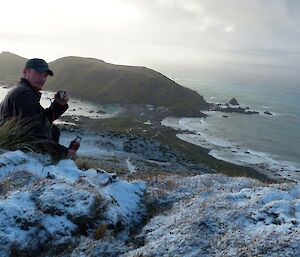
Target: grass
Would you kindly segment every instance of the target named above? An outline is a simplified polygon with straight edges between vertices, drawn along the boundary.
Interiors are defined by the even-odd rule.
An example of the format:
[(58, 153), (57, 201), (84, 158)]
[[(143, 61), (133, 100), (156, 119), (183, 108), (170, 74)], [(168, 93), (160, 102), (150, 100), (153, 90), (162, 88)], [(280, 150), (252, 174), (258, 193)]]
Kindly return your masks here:
[(36, 136), (35, 129), (36, 123), (26, 119), (21, 119), (15, 116), (11, 118), (4, 121), (0, 122), (0, 149), (3, 149), (11, 151), (19, 150), (32, 152), (43, 153), (49, 153), (52, 157), (54, 161), (59, 158), (50, 140), (46, 139), (42, 139)]
[(78, 168), (82, 170), (95, 169), (102, 169), (110, 173), (117, 173), (118, 175), (123, 174), (127, 174), (128, 172), (127, 167), (125, 167), (118, 159), (117, 161), (117, 157), (102, 157), (100, 158), (83, 156), (79, 156), (75, 161)]

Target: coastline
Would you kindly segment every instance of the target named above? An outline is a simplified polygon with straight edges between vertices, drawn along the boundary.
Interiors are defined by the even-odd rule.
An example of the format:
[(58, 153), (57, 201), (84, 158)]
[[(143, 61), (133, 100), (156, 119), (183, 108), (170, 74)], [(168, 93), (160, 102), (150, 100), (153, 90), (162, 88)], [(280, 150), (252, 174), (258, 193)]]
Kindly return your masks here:
[[(182, 123), (174, 127), (174, 123), (170, 128), (165, 127), (162, 121), (170, 115), (167, 108), (158, 107), (151, 105), (135, 105), (131, 104), (125, 105), (100, 105), (93, 103), (83, 101), (79, 99), (71, 99), (69, 110), (59, 123), (73, 125), (89, 129), (96, 132), (113, 131), (111, 132), (131, 133), (145, 138), (154, 139), (163, 144), (165, 144), (177, 150), (196, 163), (206, 166), (215, 173), (221, 173), (232, 176), (244, 176), (258, 179), (262, 181), (280, 182), (297, 180), (297, 171), (294, 176), (288, 172), (282, 175), (283, 168), (277, 172), (263, 163), (254, 163), (254, 164), (235, 162), (232, 158), (224, 157), (222, 150), (219, 151), (211, 147), (211, 143), (222, 147), (232, 152), (237, 151), (227, 142), (219, 139), (216, 143), (212, 137), (204, 143), (204, 139), (200, 144), (196, 143), (194, 139), (187, 138), (192, 136), (194, 132), (187, 127), (182, 127)], [(54, 92), (44, 90), (42, 102), (46, 107), (49, 103), (49, 99), (53, 98)], [(207, 112), (202, 115), (199, 111), (199, 118), (192, 118), (200, 121), (207, 118)], [(246, 150), (247, 153), (245, 158), (249, 158), (251, 152)], [(209, 110), (209, 116), (213, 113)], [(225, 115), (221, 111), (220, 115)], [(182, 120), (185, 118), (178, 118), (177, 119)], [(4, 92), (8, 89), (3, 88)]]
[[(168, 127), (163, 126), (161, 122), (165, 116), (151, 107), (151, 111), (147, 110), (150, 108), (143, 106), (121, 106), (125, 111), (115, 117), (101, 120), (97, 119), (90, 119), (82, 116), (79, 121), (76, 122), (77, 126), (96, 132), (104, 132), (109, 131), (113, 133), (129, 133), (141, 137), (157, 141), (162, 144), (170, 147), (181, 153), (186, 158), (197, 164), (201, 164), (213, 173), (221, 173), (229, 176), (242, 177), (248, 177), (257, 179), (263, 182), (272, 183), (284, 182), (289, 180), (285, 178), (273, 177), (271, 173), (266, 172), (263, 167), (256, 166), (240, 165), (234, 164), (227, 161), (217, 159), (209, 153), (210, 149), (181, 140), (177, 136), (178, 130)], [(66, 122), (72, 119), (71, 115), (63, 118)]]
[[(181, 138), (177, 134), (184, 132), (180, 126), (171, 128), (164, 127), (161, 123), (164, 118), (169, 117), (167, 108), (158, 107), (149, 105), (144, 106), (140, 105), (124, 105), (120, 106), (112, 105), (108, 106), (85, 102), (79, 99), (71, 99), (70, 102), (71, 105), (66, 115), (58, 123), (73, 125), (89, 129), (96, 132), (112, 131), (118, 133), (131, 133), (145, 138), (154, 139), (175, 149), (185, 155), (187, 159), (191, 159), (195, 163), (204, 165), (214, 173), (222, 173), (231, 176), (242, 176), (255, 178), (261, 181), (278, 182), (291, 181), (290, 176), (274, 176), (274, 172), (263, 164), (251, 164), (232, 163), (232, 160), (223, 158), (216, 153), (215, 150), (206, 145), (198, 145), (193, 142), (189, 142), (186, 138)], [(42, 100), (46, 106), (54, 93), (50, 91), (45, 91)], [(226, 142), (221, 143), (230, 150), (230, 146), (226, 146)], [(204, 119), (199, 117), (193, 119)], [(191, 132), (186, 129), (189, 135)], [(177, 132), (179, 128), (182, 132)]]
[[(295, 163), (276, 158), (272, 155), (268, 153), (259, 151), (252, 148), (248, 148), (241, 143), (237, 144), (222, 138), (221, 134), (216, 135), (212, 134), (214, 130), (211, 130), (211, 122), (208, 122), (207, 119), (181, 118), (168, 117), (162, 121), (163, 126), (171, 127), (177, 130), (177, 134), (176, 135), (179, 139), (204, 148), (208, 150), (209, 154), (215, 158), (223, 161), (246, 167), (252, 168), (262, 173), (275, 180), (284, 181), (299, 181), (299, 171), (300, 171), (298, 163)], [(215, 116), (220, 116), (214, 122), (215, 125), (222, 115), (214, 113)], [(210, 119), (214, 119), (214, 116), (208, 115)], [(217, 129), (221, 129), (221, 126), (218, 125)]]

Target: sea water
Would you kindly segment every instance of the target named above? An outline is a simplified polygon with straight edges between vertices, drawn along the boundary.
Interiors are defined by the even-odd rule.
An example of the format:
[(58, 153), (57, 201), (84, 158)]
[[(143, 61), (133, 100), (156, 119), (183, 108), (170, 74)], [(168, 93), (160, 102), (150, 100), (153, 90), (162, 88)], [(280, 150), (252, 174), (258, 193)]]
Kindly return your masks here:
[[(109, 104), (103, 105), (70, 97), (68, 104), (69, 106), (68, 110), (64, 114), (64, 116), (67, 115), (79, 118), (81, 116), (87, 117), (91, 119), (100, 119), (111, 118), (116, 116), (123, 111), (120, 105), (114, 104)], [(49, 91), (41, 91), (42, 95), (41, 98), (40, 103), (44, 108), (48, 108), (54, 100), (55, 92)], [(9, 89), (4, 85), (0, 85), (0, 102), (3, 100)], [(59, 119), (57, 122), (55, 123), (60, 123)]]
[[(260, 112), (260, 115), (248, 115), (235, 113), (205, 112), (210, 116), (206, 119), (188, 118), (175, 119), (170, 118), (163, 121), (163, 124), (187, 130), (193, 131), (193, 134), (178, 133), (178, 137), (182, 139), (211, 149), (211, 155), (219, 159), (238, 164), (251, 164), (261, 165), (277, 171), (286, 172), (298, 176), (292, 176), (300, 179), (300, 131), (300, 110), (299, 106), (300, 96), (300, 80), (297, 76), (289, 75), (284, 71), (281, 76), (279, 66), (273, 71), (274, 75), (270, 74), (272, 67), (260, 67), (257, 77), (253, 71), (248, 77), (244, 73), (242, 77), (238, 71), (232, 71), (228, 76), (228, 72), (202, 72), (198, 78), (175, 78), (177, 83), (195, 90), (205, 98), (207, 102), (224, 103), (229, 102), (231, 98), (235, 97), (241, 105)], [(273, 116), (264, 114), (265, 111), (271, 112)]]

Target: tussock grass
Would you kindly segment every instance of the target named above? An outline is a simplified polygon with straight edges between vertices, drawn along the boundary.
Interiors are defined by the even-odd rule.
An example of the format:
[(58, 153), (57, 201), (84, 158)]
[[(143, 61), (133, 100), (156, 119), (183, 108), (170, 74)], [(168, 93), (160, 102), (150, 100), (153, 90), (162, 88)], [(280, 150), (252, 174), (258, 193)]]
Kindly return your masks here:
[(51, 146), (46, 139), (41, 139), (35, 136), (33, 128), (36, 124), (23, 119), (21, 119), (18, 117), (14, 117), (7, 120), (0, 122), (0, 149), (4, 149), (13, 151), (16, 150), (32, 151), (37, 152), (41, 152), (41, 149), (51, 152)]

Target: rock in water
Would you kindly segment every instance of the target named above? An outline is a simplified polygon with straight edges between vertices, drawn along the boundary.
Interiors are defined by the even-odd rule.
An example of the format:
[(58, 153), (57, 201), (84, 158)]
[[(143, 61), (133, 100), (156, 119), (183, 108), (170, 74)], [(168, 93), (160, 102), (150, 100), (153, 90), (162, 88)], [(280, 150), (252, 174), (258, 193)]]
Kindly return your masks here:
[(236, 98), (232, 98), (229, 102), (229, 104), (235, 106), (239, 105), (238, 100), (237, 102)]
[(268, 111), (265, 111), (264, 114), (272, 116), (273, 114)]

